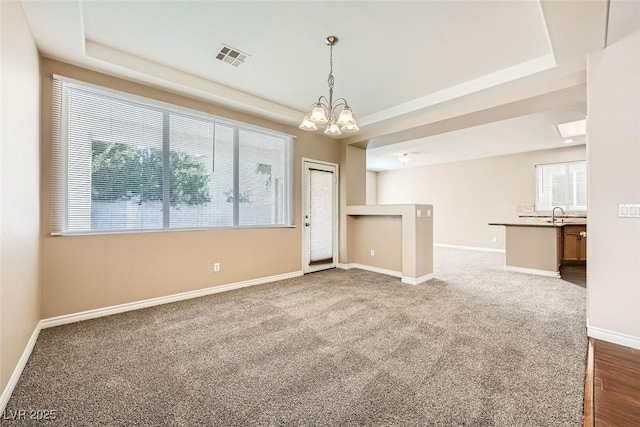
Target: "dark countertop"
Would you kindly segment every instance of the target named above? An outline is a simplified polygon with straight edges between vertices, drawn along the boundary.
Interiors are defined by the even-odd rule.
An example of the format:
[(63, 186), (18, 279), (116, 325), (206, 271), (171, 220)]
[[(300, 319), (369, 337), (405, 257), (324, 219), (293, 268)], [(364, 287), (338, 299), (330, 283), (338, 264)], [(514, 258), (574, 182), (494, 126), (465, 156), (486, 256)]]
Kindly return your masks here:
[(539, 218), (526, 217), (515, 221), (507, 222), (493, 222), (488, 224), (492, 226), (506, 226), (529, 227), (563, 227), (569, 225), (586, 225), (586, 218), (557, 218), (555, 223), (551, 223), (551, 218)]

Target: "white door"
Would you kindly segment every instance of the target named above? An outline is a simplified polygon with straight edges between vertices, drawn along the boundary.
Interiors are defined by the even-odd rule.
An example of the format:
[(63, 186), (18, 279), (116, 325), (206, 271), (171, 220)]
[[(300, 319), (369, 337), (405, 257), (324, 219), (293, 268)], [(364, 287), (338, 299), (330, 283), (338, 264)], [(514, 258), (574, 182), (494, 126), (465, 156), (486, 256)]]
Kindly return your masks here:
[(335, 268), (337, 263), (338, 236), (337, 232), (338, 204), (338, 165), (330, 163), (304, 159), (303, 164), (303, 174), (304, 178), (303, 191), (303, 221), (304, 233), (303, 268), (304, 274), (330, 268)]

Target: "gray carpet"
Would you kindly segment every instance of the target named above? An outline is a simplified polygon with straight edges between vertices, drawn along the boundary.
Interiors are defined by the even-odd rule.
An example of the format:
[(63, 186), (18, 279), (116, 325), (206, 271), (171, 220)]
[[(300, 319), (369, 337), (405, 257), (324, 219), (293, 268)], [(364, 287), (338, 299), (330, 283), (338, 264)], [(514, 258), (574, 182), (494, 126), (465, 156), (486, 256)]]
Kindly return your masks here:
[[(561, 280), (504, 272), (501, 268), (504, 255), (448, 249), (436, 249), (435, 280), (416, 286), (400, 284), (399, 279), (359, 270), (331, 270), (284, 281), (43, 330), (6, 410), (56, 409), (57, 420), (32, 425), (169, 425), (173, 426), (324, 425), (491, 426), (581, 426), (585, 349), (585, 289)], [(30, 422), (3, 420), (3, 425), (25, 425)]]

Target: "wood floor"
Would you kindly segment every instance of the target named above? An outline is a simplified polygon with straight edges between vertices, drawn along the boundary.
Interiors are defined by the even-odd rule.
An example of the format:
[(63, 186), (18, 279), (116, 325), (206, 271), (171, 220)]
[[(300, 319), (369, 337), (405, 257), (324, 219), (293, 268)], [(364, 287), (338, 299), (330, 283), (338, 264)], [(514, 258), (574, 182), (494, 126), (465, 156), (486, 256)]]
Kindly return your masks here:
[[(589, 359), (587, 369), (587, 377), (585, 391), (585, 427), (595, 426), (600, 427), (627, 427), (640, 426), (640, 350), (630, 348), (598, 340), (590, 339), (593, 350), (592, 377), (589, 373)], [(588, 389), (592, 386), (592, 391)]]
[(586, 264), (582, 263), (583, 264), (562, 264), (560, 268), (561, 279), (582, 287), (586, 288)]

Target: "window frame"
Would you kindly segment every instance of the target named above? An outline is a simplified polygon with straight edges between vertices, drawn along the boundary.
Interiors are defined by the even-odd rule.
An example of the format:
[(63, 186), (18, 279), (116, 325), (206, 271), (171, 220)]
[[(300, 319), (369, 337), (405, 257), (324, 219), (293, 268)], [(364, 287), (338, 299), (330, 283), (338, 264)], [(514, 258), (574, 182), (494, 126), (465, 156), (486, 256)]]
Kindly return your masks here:
[[(295, 194), (294, 189), (295, 143), (297, 136), (243, 122), (213, 115), (206, 112), (159, 100), (59, 75), (52, 74), (52, 100), (51, 171), (51, 191), (50, 236), (61, 236), (146, 233), (184, 231), (203, 231), (241, 229), (287, 228), (295, 228)], [(170, 199), (164, 196), (169, 192), (169, 186), (165, 185), (163, 199), (163, 223), (161, 228), (145, 229), (124, 229), (68, 231), (69, 212), (68, 189), (69, 158), (68, 153), (68, 126), (62, 125), (68, 121), (68, 91), (64, 90), (64, 84), (98, 96), (109, 98), (132, 105), (154, 110), (163, 114), (162, 147), (163, 166), (170, 160), (170, 138), (168, 130), (169, 119), (172, 114), (213, 123), (214, 129), (219, 125), (233, 128), (233, 168), (232, 176), (234, 200), (233, 205), (233, 225), (222, 226), (171, 227), (170, 214)], [(240, 140), (239, 136), (241, 131), (260, 134), (271, 137), (283, 138), (285, 143), (284, 164), (284, 182), (282, 194), (286, 196), (286, 201), (282, 224), (240, 225), (239, 218), (239, 208)], [(165, 184), (170, 176), (169, 168), (163, 167), (163, 180)], [(214, 133), (214, 151), (215, 149), (215, 131)]]
[[(540, 209), (539, 206), (540, 194), (538, 174), (539, 174), (539, 167), (565, 165), (565, 173), (567, 177), (571, 165), (584, 164), (587, 169), (587, 160), (575, 160), (573, 161), (561, 162), (537, 164), (534, 167), (534, 181), (535, 189), (534, 212), (549, 213), (554, 208), (548, 209)], [(588, 210), (588, 200), (584, 209), (569, 209), (569, 205), (567, 205), (568, 197), (568, 192), (565, 201), (565, 205), (559, 206), (564, 209), (565, 213), (582, 214), (586, 214)], [(585, 179), (585, 186), (588, 187), (588, 181)], [(570, 185), (570, 181), (567, 184), (568, 187)], [(574, 180), (574, 186), (576, 183)], [(588, 188), (584, 189), (588, 191)]]

